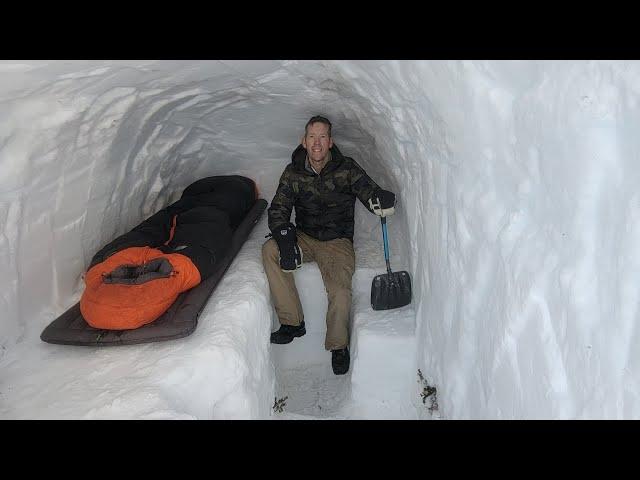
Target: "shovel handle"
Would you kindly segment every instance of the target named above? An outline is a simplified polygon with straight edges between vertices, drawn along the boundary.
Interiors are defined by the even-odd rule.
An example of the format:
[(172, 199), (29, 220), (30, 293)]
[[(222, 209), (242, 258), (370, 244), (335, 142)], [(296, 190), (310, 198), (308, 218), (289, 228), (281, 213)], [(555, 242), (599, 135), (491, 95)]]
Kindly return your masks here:
[(392, 273), (390, 267), (389, 258), (389, 254), (388, 239), (387, 232), (386, 217), (381, 217), (381, 222), (383, 235), (384, 251), (385, 259), (388, 273), (390, 274)]

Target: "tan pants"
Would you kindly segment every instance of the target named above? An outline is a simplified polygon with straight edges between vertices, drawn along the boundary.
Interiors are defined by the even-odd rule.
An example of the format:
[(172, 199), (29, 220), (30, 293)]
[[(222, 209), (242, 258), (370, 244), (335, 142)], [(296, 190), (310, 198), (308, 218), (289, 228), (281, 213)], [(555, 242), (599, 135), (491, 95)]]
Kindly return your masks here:
[[(297, 232), (298, 244), (302, 251), (303, 263), (316, 262), (321, 273), (328, 298), (328, 309), (326, 319), (327, 329), (325, 339), (325, 350), (344, 349), (349, 343), (348, 328), (352, 297), (351, 283), (355, 267), (355, 255), (352, 242), (344, 238), (326, 241), (319, 241), (301, 232)], [(294, 279), (294, 272), (283, 272), (279, 263), (279, 250), (273, 238), (263, 244), (263, 262), (276, 312), (281, 324), (297, 326), (305, 319)]]

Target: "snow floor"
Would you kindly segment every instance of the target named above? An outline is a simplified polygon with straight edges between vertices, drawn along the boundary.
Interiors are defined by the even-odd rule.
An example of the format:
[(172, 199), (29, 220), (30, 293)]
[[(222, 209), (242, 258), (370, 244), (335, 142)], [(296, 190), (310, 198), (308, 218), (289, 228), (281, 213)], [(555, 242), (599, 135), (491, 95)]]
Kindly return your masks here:
[[(373, 276), (385, 271), (381, 245), (356, 244), (356, 272), (354, 277), (351, 346), (351, 368), (347, 375), (335, 376), (331, 369), (331, 353), (324, 350), (326, 296), (316, 264), (307, 264), (295, 274), (305, 313), (308, 334), (287, 345), (270, 345), (269, 333), (278, 327), (261, 261), (261, 248), (267, 228), (265, 213), (213, 294), (201, 315), (195, 333), (183, 339), (140, 345), (96, 348), (53, 345), (42, 342), (38, 337), (43, 328), (79, 298), (79, 289), (66, 307), (51, 312), (32, 327), (15, 347), (8, 350), (0, 360), (0, 419), (9, 419), (404, 419), (425, 418), (415, 364), (414, 310), (411, 305), (393, 311), (375, 312), (370, 307), (370, 287)], [(284, 399), (280, 412), (275, 403), (278, 399)]]

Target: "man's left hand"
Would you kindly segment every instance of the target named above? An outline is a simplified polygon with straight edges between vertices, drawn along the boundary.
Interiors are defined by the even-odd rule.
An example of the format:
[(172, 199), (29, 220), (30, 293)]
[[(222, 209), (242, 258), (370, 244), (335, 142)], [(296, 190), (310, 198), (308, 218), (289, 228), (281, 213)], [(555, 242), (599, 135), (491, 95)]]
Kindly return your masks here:
[(386, 190), (380, 189), (373, 193), (372, 199), (369, 199), (369, 204), (373, 213), (381, 217), (386, 217), (394, 214), (396, 199), (395, 194)]

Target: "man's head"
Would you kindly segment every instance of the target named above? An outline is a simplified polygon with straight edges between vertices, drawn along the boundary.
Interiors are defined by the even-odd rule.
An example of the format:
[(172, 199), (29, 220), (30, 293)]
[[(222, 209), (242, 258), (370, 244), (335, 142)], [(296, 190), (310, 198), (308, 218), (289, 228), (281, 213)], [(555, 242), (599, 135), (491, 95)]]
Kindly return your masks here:
[(323, 168), (328, 158), (329, 151), (333, 145), (331, 134), (331, 122), (323, 116), (313, 116), (307, 123), (305, 127), (305, 134), (302, 141), (303, 146), (307, 151), (310, 162), (314, 168)]

